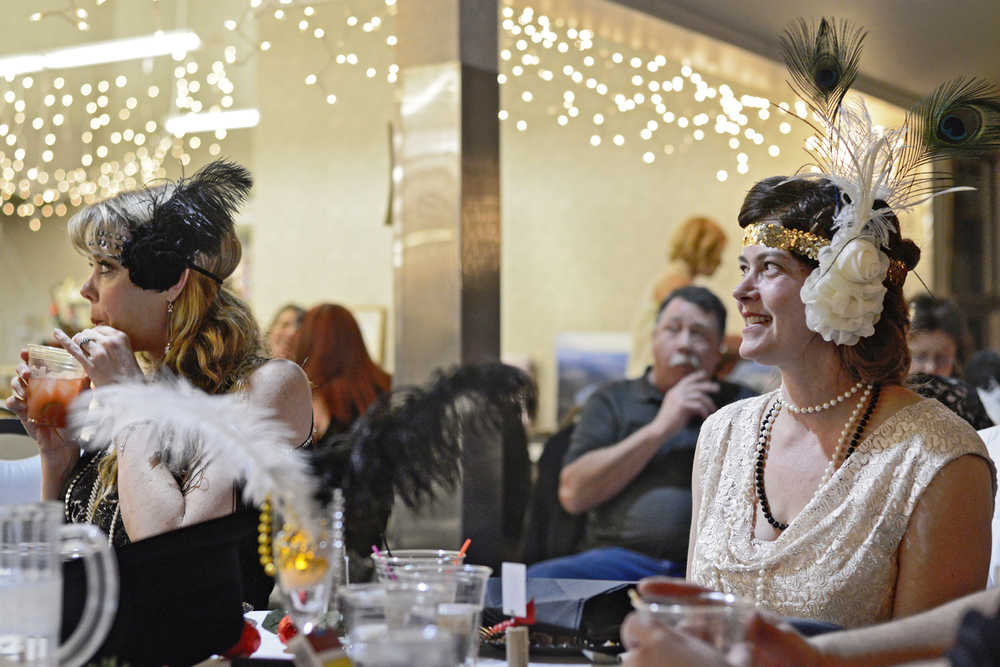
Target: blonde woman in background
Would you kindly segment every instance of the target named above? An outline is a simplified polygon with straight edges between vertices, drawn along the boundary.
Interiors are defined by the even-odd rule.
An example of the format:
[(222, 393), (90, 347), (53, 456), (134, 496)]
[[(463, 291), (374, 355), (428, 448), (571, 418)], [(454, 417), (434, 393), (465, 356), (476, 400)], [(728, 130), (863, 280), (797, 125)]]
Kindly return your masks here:
[(690, 285), (697, 276), (711, 276), (719, 266), (726, 241), (726, 234), (719, 225), (709, 218), (697, 216), (688, 219), (676, 228), (668, 246), (668, 263), (664, 271), (647, 289), (633, 327), (633, 339), (627, 369), (627, 377), (640, 377), (652, 363), (652, 337), (659, 306), (668, 294), (678, 288)]

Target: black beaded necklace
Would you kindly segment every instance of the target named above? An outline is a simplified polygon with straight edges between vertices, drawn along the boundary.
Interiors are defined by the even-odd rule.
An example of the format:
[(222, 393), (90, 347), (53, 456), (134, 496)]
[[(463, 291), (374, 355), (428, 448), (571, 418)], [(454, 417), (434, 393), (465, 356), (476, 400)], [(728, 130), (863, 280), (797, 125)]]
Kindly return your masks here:
[[(780, 522), (774, 518), (767, 498), (764, 483), (764, 472), (767, 453), (770, 443), (770, 432), (780, 407), (780, 401), (775, 401), (769, 409), (762, 422), (759, 440), (762, 444), (758, 449), (755, 467), (755, 480), (757, 493), (763, 515), (770, 525), (779, 531), (783, 531), (788, 528), (788, 524)], [(872, 393), (864, 413), (861, 417), (844, 456), (845, 462), (854, 452), (877, 404), (879, 398), (881, 386), (877, 384), (873, 387)]]

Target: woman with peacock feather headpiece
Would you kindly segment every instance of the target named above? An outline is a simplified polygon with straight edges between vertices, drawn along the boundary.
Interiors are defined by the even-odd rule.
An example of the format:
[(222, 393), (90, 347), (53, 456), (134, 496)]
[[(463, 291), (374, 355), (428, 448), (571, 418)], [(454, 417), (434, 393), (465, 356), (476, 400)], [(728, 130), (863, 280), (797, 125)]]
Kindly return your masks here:
[(785, 32), (783, 46), (793, 89), (811, 104), (817, 135), (814, 170), (794, 177), (776, 176), (759, 181), (747, 194), (738, 220), (745, 233), (740, 262), (743, 278), (733, 293), (745, 321), (740, 355), (780, 369), (783, 385), (776, 391), (719, 409), (703, 426), (694, 465), (692, 530), (687, 575), (694, 583), (740, 595), (781, 614), (855, 627), (913, 614), (982, 588), (987, 579), (995, 472), (983, 443), (969, 425), (934, 400), (923, 399), (901, 386), (910, 362), (906, 339), (908, 319), (901, 286), (920, 258), (916, 244), (902, 237), (896, 214), (946, 190), (946, 178), (927, 170), (934, 158), (997, 147), (998, 89), (975, 79), (948, 83), (910, 111), (903, 127), (883, 132), (874, 126), (862, 102), (843, 101), (855, 77), (864, 34), (846, 23), (823, 19), (817, 26), (802, 22)]

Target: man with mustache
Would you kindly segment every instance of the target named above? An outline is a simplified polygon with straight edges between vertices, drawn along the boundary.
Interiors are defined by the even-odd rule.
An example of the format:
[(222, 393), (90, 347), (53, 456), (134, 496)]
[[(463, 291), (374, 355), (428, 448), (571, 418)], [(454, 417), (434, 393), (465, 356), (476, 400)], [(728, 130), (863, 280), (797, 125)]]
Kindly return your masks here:
[(653, 363), (641, 378), (618, 381), (601, 388), (586, 402), (565, 458), (559, 486), (559, 501), (570, 514), (587, 513), (582, 544), (583, 553), (536, 563), (529, 570), (529, 576), (544, 577), (632, 580), (654, 573), (683, 576), (691, 514), (691, 473), (695, 446), (702, 421), (722, 405), (754, 395), (750, 389), (713, 378), (720, 361), (726, 314), (724, 306), (713, 293), (702, 287), (688, 286), (672, 291), (661, 304), (653, 337)]

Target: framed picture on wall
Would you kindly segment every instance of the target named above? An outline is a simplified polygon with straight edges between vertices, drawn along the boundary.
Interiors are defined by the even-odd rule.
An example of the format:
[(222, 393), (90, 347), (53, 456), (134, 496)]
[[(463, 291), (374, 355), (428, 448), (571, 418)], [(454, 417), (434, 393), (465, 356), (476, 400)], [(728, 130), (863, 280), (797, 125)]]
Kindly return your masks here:
[(357, 321), (368, 352), (373, 361), (380, 366), (384, 364), (385, 354), (385, 329), (386, 311), (384, 307), (372, 305), (362, 305), (360, 306), (350, 306), (349, 308)]
[(624, 378), (631, 344), (631, 334), (627, 332), (566, 332), (557, 335), (555, 344), (557, 369), (557, 418), (560, 422), (574, 406), (582, 405), (594, 390), (606, 383)]

